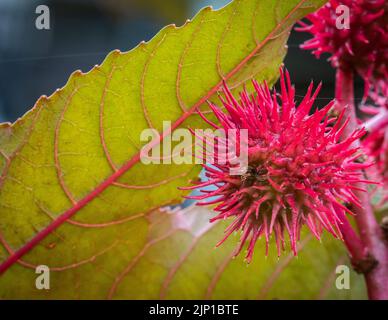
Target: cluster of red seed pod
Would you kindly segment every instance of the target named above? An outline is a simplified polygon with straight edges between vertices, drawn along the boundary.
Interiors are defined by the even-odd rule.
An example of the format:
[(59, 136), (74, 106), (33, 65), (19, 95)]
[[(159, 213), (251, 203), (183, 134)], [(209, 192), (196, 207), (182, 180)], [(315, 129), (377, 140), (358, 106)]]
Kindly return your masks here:
[[(321, 110), (310, 114), (320, 87), (314, 92), (311, 84), (302, 102), (297, 107), (295, 101), (295, 90), (291, 84), (289, 73), (281, 74), (281, 92), (271, 91), (266, 84), (260, 85), (253, 80), (254, 94), (243, 91), (238, 101), (225, 85), (224, 89), (223, 108), (210, 104), (211, 109), (219, 121), (220, 125), (214, 125), (214, 129), (248, 129), (248, 141), (244, 142), (248, 145), (249, 164), (247, 172), (240, 176), (230, 174), (231, 168), (230, 163), (222, 164), (204, 165), (207, 180), (191, 188), (200, 190), (203, 194), (189, 197), (199, 201), (199, 205), (217, 204), (214, 210), (219, 214), (212, 221), (234, 218), (220, 244), (235, 231), (242, 231), (240, 244), (235, 253), (239, 253), (248, 241), (247, 261), (251, 260), (256, 242), (262, 236), (266, 239), (267, 249), (271, 236), (274, 235), (279, 255), (289, 237), (292, 251), (297, 255), (297, 241), (299, 240), (301, 227), (306, 224), (316, 238), (320, 238), (324, 228), (338, 238), (342, 237), (339, 225), (347, 212), (351, 213), (344, 203), (360, 204), (354, 193), (358, 188), (356, 184), (363, 181), (361, 169), (369, 166), (356, 160), (360, 157), (359, 149), (352, 144), (366, 133), (362, 128), (340, 142), (341, 133), (347, 124), (340, 125), (343, 114), (338, 119), (328, 116), (333, 102)], [(216, 190), (207, 190), (208, 185), (214, 186)]]
[(365, 122), (365, 127), (368, 129), (369, 133), (362, 142), (362, 145), (367, 155), (371, 157), (375, 163), (375, 165), (368, 169), (368, 175), (373, 179), (382, 183), (383, 195), (381, 204), (388, 200), (388, 83), (383, 83), (380, 88), (380, 93), (372, 92), (371, 97), (374, 102), (375, 106), (362, 106), (362, 111), (372, 117), (369, 120)]
[[(241, 231), (241, 239), (236, 251), (237, 256), (247, 243), (247, 260), (251, 261), (257, 240), (261, 237), (265, 238), (267, 254), (270, 240), (274, 236), (279, 256), (285, 246), (285, 242), (289, 240), (292, 252), (297, 255), (297, 244), (302, 226), (307, 226), (318, 240), (325, 229), (338, 238), (342, 238), (341, 226), (346, 222), (346, 213), (352, 213), (349, 207), (363, 207), (356, 194), (367, 191), (359, 185), (372, 182), (364, 179), (364, 171), (371, 172), (370, 178), (388, 184), (388, 65), (388, 2), (384, 0), (330, 0), (325, 6), (307, 17), (311, 24), (301, 22), (298, 30), (311, 33), (314, 37), (301, 45), (303, 49), (312, 50), (316, 57), (329, 52), (331, 64), (343, 72), (359, 74), (365, 81), (365, 99), (368, 95), (374, 103), (373, 108), (363, 107), (373, 117), (366, 125), (368, 132), (361, 126), (349, 136), (342, 137), (349, 120), (344, 118), (344, 110), (338, 117), (332, 117), (329, 112), (334, 102), (315, 112), (313, 106), (320, 87), (314, 92), (311, 84), (302, 102), (296, 107), (295, 92), (288, 73), (281, 72), (279, 93), (253, 81), (254, 93), (250, 95), (245, 89), (236, 100), (226, 85), (221, 98), (222, 108), (210, 103), (210, 107), (218, 120), (219, 125), (209, 121), (201, 114), (204, 119), (216, 129), (248, 130), (248, 139), (244, 143), (248, 145), (248, 171), (240, 176), (231, 174), (232, 163), (216, 163), (204, 166), (207, 180), (187, 189), (200, 189), (201, 195), (189, 197), (199, 201), (197, 205), (215, 205), (216, 215), (211, 222), (231, 218), (235, 219), (225, 231), (225, 236), (219, 244), (223, 243), (234, 231)], [(345, 8), (349, 9), (348, 26), (338, 27), (339, 15)], [(362, 152), (366, 153), (372, 161), (363, 162)], [(207, 186), (214, 186), (211, 191)]]
[[(382, 82), (385, 83), (388, 76), (388, 4), (387, 0), (330, 0), (326, 5), (316, 12), (308, 16), (309, 24), (300, 21), (301, 26), (298, 30), (311, 33), (313, 37), (300, 47), (304, 49), (313, 50), (314, 55), (319, 57), (324, 53), (328, 53), (331, 55), (329, 59), (334, 67), (353, 70), (359, 73), (365, 81), (366, 87), (366, 93), (371, 87), (377, 89)], [(336, 10), (343, 8), (344, 5), (349, 11), (349, 23), (348, 27), (339, 27), (338, 23), (342, 10)]]

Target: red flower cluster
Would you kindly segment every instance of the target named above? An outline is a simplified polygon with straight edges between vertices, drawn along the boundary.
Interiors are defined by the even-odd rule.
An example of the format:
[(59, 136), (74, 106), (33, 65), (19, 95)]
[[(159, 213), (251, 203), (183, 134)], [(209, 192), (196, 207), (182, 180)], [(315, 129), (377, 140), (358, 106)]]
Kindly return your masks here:
[[(297, 29), (300, 31), (306, 31), (312, 34), (314, 37), (301, 46), (304, 49), (311, 49), (317, 58), (323, 53), (330, 53), (332, 65), (336, 67), (355, 70), (364, 78), (366, 86), (366, 94), (371, 87), (378, 88), (381, 81), (385, 81), (388, 77), (388, 2), (384, 0), (330, 0), (328, 3), (315, 13), (309, 15), (307, 18), (311, 23), (310, 25), (301, 22), (302, 27)], [(350, 29), (341, 29), (337, 28), (337, 20), (341, 11), (336, 9), (341, 5), (345, 5), (350, 9), (349, 22)]]
[[(351, 213), (345, 203), (361, 206), (353, 190), (360, 190), (354, 184), (363, 181), (361, 170), (369, 165), (357, 161), (360, 155), (359, 150), (353, 143), (365, 133), (364, 129), (357, 130), (345, 140), (339, 141), (340, 135), (347, 123), (340, 125), (343, 114), (337, 119), (327, 115), (334, 102), (309, 115), (320, 87), (313, 92), (313, 84), (309, 85), (308, 92), (297, 108), (295, 102), (295, 92), (287, 72), (285, 76), (281, 70), (281, 94), (269, 90), (267, 84), (261, 85), (253, 81), (255, 93), (250, 95), (246, 90), (242, 92), (238, 101), (225, 85), (224, 98), (220, 97), (226, 112), (210, 102), (210, 106), (221, 125), (212, 125), (217, 129), (248, 129), (249, 169), (242, 176), (230, 175), (230, 164), (204, 165), (207, 180), (187, 189), (200, 189), (201, 195), (188, 197), (200, 201), (198, 205), (218, 204), (214, 210), (219, 214), (210, 221), (224, 220), (233, 216), (234, 220), (225, 232), (225, 237), (219, 244), (223, 243), (234, 231), (242, 230), (241, 242), (236, 251), (236, 255), (240, 253), (245, 243), (249, 242), (246, 259), (251, 261), (257, 239), (264, 236), (268, 248), (271, 235), (274, 235), (279, 255), (285, 247), (286, 234), (289, 238), (292, 251), (297, 255), (297, 241), (299, 240), (301, 227), (306, 224), (316, 238), (320, 238), (323, 230), (327, 230), (337, 238), (342, 238), (339, 226), (346, 212)], [(216, 189), (209, 190), (210, 185)]]

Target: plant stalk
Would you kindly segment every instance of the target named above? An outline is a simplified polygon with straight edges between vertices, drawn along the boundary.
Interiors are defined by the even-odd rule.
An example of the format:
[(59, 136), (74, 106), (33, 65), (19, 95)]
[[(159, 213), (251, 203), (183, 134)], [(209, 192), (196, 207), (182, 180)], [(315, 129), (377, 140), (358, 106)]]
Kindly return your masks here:
[(365, 129), (369, 132), (373, 132), (378, 130), (387, 125), (388, 123), (388, 110), (384, 108), (382, 108), (382, 109), (379, 113), (369, 120), (364, 123), (364, 125)]
[[(355, 214), (355, 219), (359, 232), (361, 240), (369, 256), (363, 261), (359, 261), (361, 267), (366, 267), (362, 272), (365, 277), (369, 298), (375, 300), (388, 300), (388, 244), (384, 239), (383, 233), (375, 217), (371, 203), (369, 194), (365, 192), (358, 191), (354, 192), (362, 204), (362, 208), (352, 207)], [(336, 111), (340, 112), (345, 109), (345, 114), (344, 121), (349, 117), (349, 123), (343, 132), (344, 137), (348, 136), (359, 127), (354, 100), (354, 77), (352, 71), (338, 68), (336, 78)], [(367, 189), (363, 183), (359, 183), (357, 187)]]
[(358, 262), (366, 259), (368, 255), (368, 252), (366, 248), (358, 235), (355, 231), (345, 215), (342, 210), (336, 210), (337, 216), (341, 219), (341, 223), (339, 226), (344, 242), (346, 246), (352, 262), (353, 266), (357, 266)]

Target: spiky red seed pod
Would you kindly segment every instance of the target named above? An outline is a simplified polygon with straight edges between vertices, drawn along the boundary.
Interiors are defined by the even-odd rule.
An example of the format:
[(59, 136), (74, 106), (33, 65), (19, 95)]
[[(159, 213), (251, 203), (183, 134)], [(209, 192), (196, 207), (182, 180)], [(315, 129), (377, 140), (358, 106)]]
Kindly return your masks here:
[[(366, 168), (368, 164), (356, 162), (359, 156), (359, 149), (352, 144), (366, 132), (361, 128), (340, 143), (339, 139), (346, 124), (340, 125), (343, 114), (337, 119), (330, 118), (328, 113), (334, 103), (332, 102), (321, 110), (309, 114), (321, 86), (313, 93), (313, 83), (309, 86), (306, 96), (297, 108), (295, 104), (295, 91), (291, 83), (288, 71), (285, 76), (281, 70), (281, 93), (271, 92), (266, 84), (260, 85), (254, 80), (255, 93), (250, 95), (247, 91), (240, 92), (240, 100), (236, 100), (226, 85), (223, 90), (224, 98), (220, 97), (226, 112), (210, 102), (210, 106), (221, 125), (212, 125), (217, 129), (248, 129), (248, 140), (249, 168), (246, 174), (239, 176), (230, 174), (230, 163), (222, 164), (216, 163), (212, 166), (204, 165), (207, 180), (187, 189), (200, 189), (202, 195), (188, 197), (199, 201), (198, 205), (218, 204), (214, 209), (218, 214), (211, 222), (234, 217), (234, 220), (225, 232), (225, 236), (218, 245), (224, 242), (234, 231), (241, 230), (242, 234), (240, 244), (234, 254), (239, 254), (245, 243), (249, 241), (246, 259), (251, 261), (256, 242), (261, 236), (265, 237), (267, 254), (271, 234), (275, 237), (278, 255), (285, 246), (285, 233), (289, 236), (292, 251), (297, 255), (297, 243), (302, 225), (306, 225), (318, 240), (324, 228), (338, 238), (343, 238), (340, 229), (341, 220), (345, 218), (345, 212), (351, 213), (345, 204), (349, 203), (361, 206), (353, 191), (360, 190), (355, 184), (363, 181), (361, 169)], [(216, 190), (206, 189), (211, 184)], [(201, 115), (206, 121), (210, 123), (202, 113)]]
[(367, 155), (374, 161), (375, 165), (368, 169), (367, 173), (373, 180), (382, 182), (382, 203), (388, 200), (388, 83), (384, 83), (380, 88), (380, 93), (373, 92), (371, 96), (375, 103), (375, 106), (362, 106), (361, 110), (368, 114), (373, 116), (370, 120), (366, 121), (365, 125), (369, 132), (365, 139), (362, 141), (362, 145)]
[[(309, 15), (307, 18), (311, 23), (310, 25), (301, 22), (302, 27), (296, 30), (306, 31), (312, 34), (313, 38), (304, 43), (301, 47), (304, 49), (312, 50), (316, 57), (320, 57), (322, 53), (327, 53), (331, 54), (330, 60), (333, 66), (358, 72), (362, 76), (365, 81), (365, 93), (370, 87), (378, 88), (380, 81), (386, 81), (388, 75), (388, 2), (384, 0), (330, 0), (328, 3), (315, 13)], [(350, 29), (338, 29), (336, 23), (339, 15), (336, 11), (339, 5), (346, 5), (350, 10)]]
[(388, 119), (380, 128), (371, 132), (368, 136), (363, 142), (366, 152), (370, 157), (374, 159), (375, 163), (376, 163), (375, 168), (377, 175), (373, 175), (375, 180), (381, 180), (385, 185), (388, 190)]

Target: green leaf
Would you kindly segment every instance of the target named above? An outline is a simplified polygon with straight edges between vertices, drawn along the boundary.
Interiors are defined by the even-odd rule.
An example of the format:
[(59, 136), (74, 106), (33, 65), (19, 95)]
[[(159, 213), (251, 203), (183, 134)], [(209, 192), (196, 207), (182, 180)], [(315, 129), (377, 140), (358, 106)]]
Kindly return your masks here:
[(300, 243), (300, 255), (296, 258), (290, 253), (278, 259), (275, 246), (272, 247), (268, 257), (264, 257), (265, 245), (261, 240), (256, 248), (256, 255), (252, 264), (248, 266), (241, 256), (236, 259), (232, 259), (233, 247), (237, 244), (231, 239), (216, 250), (211, 250), (222, 236), (226, 224), (210, 225), (207, 222), (212, 213), (204, 209), (192, 207), (173, 214), (155, 213), (150, 219), (155, 222), (150, 229), (148, 241), (139, 252), (114, 280), (107, 297), (121, 299), (285, 299), (351, 299), (366, 298), (363, 278), (351, 271), (350, 290), (338, 290), (335, 285), (336, 277), (335, 270), (338, 265), (346, 265), (351, 270), (343, 245), (337, 240), (327, 237), (322, 244), (308, 235)]
[[(363, 277), (353, 272), (343, 244), (326, 233), (321, 244), (309, 234), (304, 234), (299, 246), (299, 257), (294, 257), (292, 253), (286, 253), (278, 259), (275, 243), (271, 245), (269, 255), (265, 258), (265, 243), (263, 239), (256, 245), (254, 261), (248, 266), (241, 255), (234, 260), (232, 254), (238, 238), (229, 240), (214, 251), (214, 245), (222, 238), (226, 223), (209, 225), (207, 221), (214, 213), (199, 207), (193, 207), (167, 215), (160, 211), (149, 218), (154, 222), (151, 226), (148, 241), (139, 252), (113, 281), (108, 297), (119, 299), (316, 299), (367, 299)], [(336, 268), (340, 265), (348, 266), (350, 273), (349, 290), (336, 289)]]
[[(39, 99), (32, 110), (14, 124), (0, 125), (0, 261), (0, 270), (7, 270), (0, 278), (0, 298), (101, 298), (106, 296), (114, 280), (140, 252), (149, 239), (150, 220), (148, 214), (163, 205), (180, 202), (182, 194), (176, 187), (186, 185), (197, 176), (200, 169), (192, 165), (142, 165), (139, 160), (139, 151), (144, 144), (140, 139), (140, 132), (150, 127), (163, 131), (162, 121), (171, 120), (174, 128), (189, 126), (196, 129), (205, 125), (195, 111), (215, 95), (225, 79), (231, 87), (237, 87), (252, 77), (272, 83), (277, 79), (278, 70), (286, 51), (285, 46), (292, 23), (326, 2), (322, 0), (236, 0), (218, 12), (206, 7), (190, 22), (181, 27), (167, 26), (151, 40), (126, 53), (113, 51), (101, 65), (87, 73), (75, 72), (64, 87), (48, 98), (44, 96)], [(35, 265), (48, 265), (52, 271), (51, 289), (39, 291), (35, 287)], [(140, 297), (152, 282), (137, 290)]]

